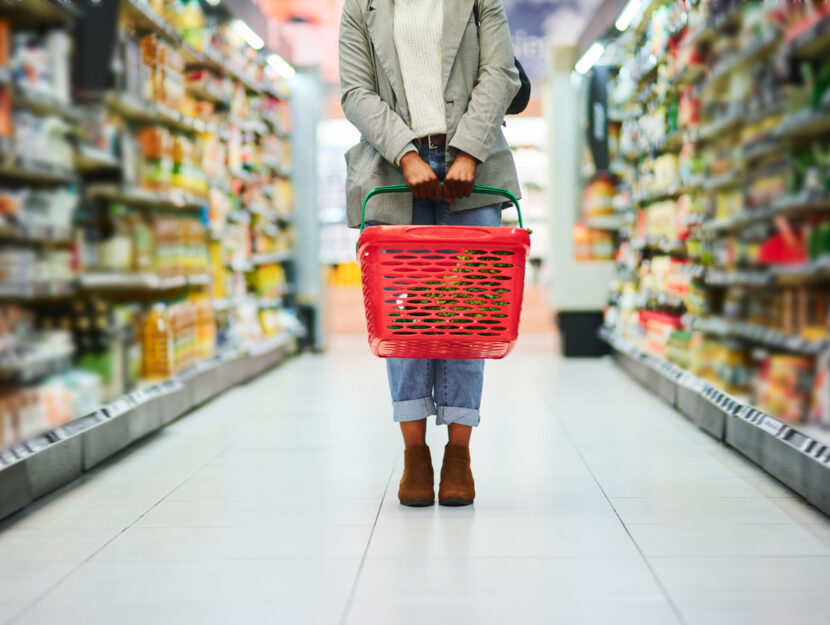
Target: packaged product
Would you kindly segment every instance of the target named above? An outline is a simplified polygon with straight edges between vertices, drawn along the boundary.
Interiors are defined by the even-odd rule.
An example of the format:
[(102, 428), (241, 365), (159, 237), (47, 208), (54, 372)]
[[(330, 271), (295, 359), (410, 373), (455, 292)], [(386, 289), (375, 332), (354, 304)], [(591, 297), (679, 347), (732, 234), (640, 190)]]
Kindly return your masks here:
[(579, 223), (574, 225), (572, 232), (572, 236), (574, 248), (574, 258), (579, 261), (587, 261), (592, 259), (591, 240), (591, 232), (588, 227), (583, 224)]
[(771, 354), (762, 359), (755, 386), (756, 404), (764, 411), (788, 422), (801, 422), (807, 414), (813, 381), (814, 361), (810, 358), (784, 354)]
[(830, 350), (824, 350), (816, 359), (816, 367), (813, 384), (810, 405), (809, 420), (825, 427), (830, 427)]
[(144, 371), (144, 377), (151, 380), (156, 379), (167, 379), (172, 375), (174, 362), (173, 345), (170, 323), (165, 305), (160, 303), (154, 305), (147, 314), (144, 323), (143, 333), (144, 355), (143, 361)]
[(195, 360), (202, 360), (210, 358), (214, 355), (216, 347), (216, 324), (214, 312), (210, 299), (204, 296), (200, 296), (194, 300), (194, 304), (196, 312), (196, 339)]

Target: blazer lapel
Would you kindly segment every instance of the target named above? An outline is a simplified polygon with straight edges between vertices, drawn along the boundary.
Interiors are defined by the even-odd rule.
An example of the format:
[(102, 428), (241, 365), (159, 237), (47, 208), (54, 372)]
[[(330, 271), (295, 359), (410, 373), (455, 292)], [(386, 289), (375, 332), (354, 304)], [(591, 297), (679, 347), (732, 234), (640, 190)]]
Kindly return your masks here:
[(407, 111), (405, 93), (402, 78), (394, 37), (394, 0), (371, 0), (367, 16), (367, 24), (370, 36), (375, 49), (376, 57), (388, 79), (399, 103), (403, 105), (402, 109)]
[(473, 5), (476, 0), (443, 0), (443, 11), (444, 15), (442, 41), (442, 89), (446, 90), (451, 70), (463, 36), (473, 10)]

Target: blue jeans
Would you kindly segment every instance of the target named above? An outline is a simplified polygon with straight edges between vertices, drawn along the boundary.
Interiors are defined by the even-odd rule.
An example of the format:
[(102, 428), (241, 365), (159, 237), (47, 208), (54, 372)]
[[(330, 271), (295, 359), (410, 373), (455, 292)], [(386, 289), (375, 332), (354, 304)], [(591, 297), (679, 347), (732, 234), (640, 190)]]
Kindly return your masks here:
[[(480, 419), (480, 406), (483, 381), (484, 359), (416, 359), (388, 358), (387, 370), (393, 405), (393, 417), (396, 422), (422, 420), (435, 413), (437, 425), (454, 423), (470, 426), (478, 426)], [(494, 227), (501, 225), (501, 208), (499, 204), (453, 213), (445, 200), (413, 200), (412, 215), (412, 225), (473, 225)], [(418, 154), (430, 165), (442, 181), (446, 173), (446, 154), (443, 146), (431, 149), (426, 145), (422, 145)]]

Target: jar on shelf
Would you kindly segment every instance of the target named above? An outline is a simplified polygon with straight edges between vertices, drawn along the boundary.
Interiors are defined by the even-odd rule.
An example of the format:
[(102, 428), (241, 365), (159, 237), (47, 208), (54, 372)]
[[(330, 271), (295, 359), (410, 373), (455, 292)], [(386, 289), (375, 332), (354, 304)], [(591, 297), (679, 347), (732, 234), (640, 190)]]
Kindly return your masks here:
[(611, 176), (601, 171), (587, 184), (583, 193), (582, 206), (583, 217), (586, 221), (597, 217), (610, 215), (614, 214), (613, 201), (616, 191), (616, 186)]

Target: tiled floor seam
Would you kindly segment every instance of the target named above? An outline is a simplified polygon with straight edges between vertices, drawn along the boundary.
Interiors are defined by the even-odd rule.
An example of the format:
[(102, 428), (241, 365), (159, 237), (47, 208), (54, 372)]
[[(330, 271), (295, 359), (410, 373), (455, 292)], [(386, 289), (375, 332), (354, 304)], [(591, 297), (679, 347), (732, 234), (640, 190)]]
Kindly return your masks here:
[(127, 526), (122, 529), (66, 574), (28, 603), (7, 621), (4, 625), (12, 625), (33, 608), (48, 595), (76, 573), (88, 562), (104, 549), (139, 522), (143, 518), (180, 488), (184, 484), (218, 457), (228, 452), (233, 446), (229, 446), (199, 466), (166, 494), (150, 506)]
[(356, 572), (354, 581), (345, 604), (342, 616), (340, 620), (340, 625), (346, 625), (357, 589), (362, 571), (365, 564), (371, 543), (388, 490), (397, 466), (397, 458), (391, 468), (389, 474), (377, 511), (360, 563)]
[[(707, 495), (704, 499), (754, 499), (777, 500), (798, 500), (806, 505), (811, 505), (798, 496), (772, 496), (759, 493), (755, 495)], [(626, 495), (621, 495), (612, 497), (616, 500), (623, 499), (647, 499), (660, 498), (664, 499), (667, 497), (624, 496)], [(695, 500), (704, 498), (699, 495), (689, 495), (683, 496), (670, 497), (672, 499)]]
[(606, 501), (613, 511), (618, 520), (642, 559), (643, 562), (681, 625), (689, 625), (679, 608), (677, 604), (668, 592), (668, 590), (659, 577), (643, 551), (631, 533), (585, 457), (582, 453), (576, 441), (564, 422), (559, 418), (554, 406), (551, 405), (551, 411), (556, 421), (558, 422), (564, 433), (573, 446), (575, 451), (587, 469)]

